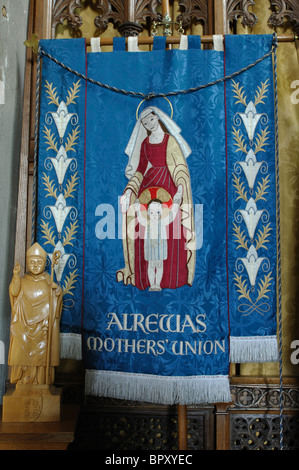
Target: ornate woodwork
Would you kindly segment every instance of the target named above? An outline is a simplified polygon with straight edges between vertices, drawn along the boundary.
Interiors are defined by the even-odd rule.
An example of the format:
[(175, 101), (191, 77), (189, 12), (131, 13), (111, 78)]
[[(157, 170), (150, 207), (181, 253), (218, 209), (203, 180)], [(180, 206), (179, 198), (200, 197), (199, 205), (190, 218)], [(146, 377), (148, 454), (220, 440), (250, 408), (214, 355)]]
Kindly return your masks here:
[(108, 21), (112, 21), (119, 31), (124, 36), (137, 36), (143, 29), (142, 23), (143, 25), (149, 17), (150, 20), (157, 19), (158, 15), (156, 9), (160, 2), (159, 0), (134, 0), (127, 2), (123, 0), (97, 0), (97, 8), (101, 10), (101, 14), (95, 18), (95, 25), (101, 32), (108, 26)]
[(269, 17), (269, 24), (275, 26), (281, 26), (284, 22), (286, 17), (289, 20), (293, 30), (298, 36), (299, 32), (299, 4), (298, 0), (270, 0), (271, 8), (275, 10)]
[[(267, 414), (260, 415), (260, 414), (249, 415), (241, 414), (235, 414), (231, 416), (231, 435), (230, 450), (279, 450), (280, 428), (280, 421), (279, 416)], [(299, 446), (299, 421), (298, 416), (283, 416), (283, 441), (285, 450), (298, 450)]]
[(181, 14), (177, 16), (176, 21), (178, 22), (182, 22), (182, 26), (185, 28), (190, 25), (193, 20), (200, 22), (203, 22), (204, 25), (206, 25), (208, 21), (208, 0), (192, 0), (194, 1), (186, 0), (180, 0), (179, 5), (185, 10)]
[[(214, 449), (247, 450), (279, 450), (280, 430), (280, 387), (277, 379), (271, 379), (267, 385), (262, 378), (233, 378), (231, 387), (232, 403), (202, 406), (195, 405), (187, 407), (188, 450), (210, 450)], [(87, 397), (84, 406), (84, 395), (83, 383), (63, 385), (63, 402), (74, 405), (82, 404), (72, 446), (73, 450), (174, 450), (178, 450), (177, 410), (175, 406), (169, 406), (105, 398)], [(299, 385), (293, 380), (286, 381), (283, 385), (283, 433), (285, 450), (298, 450), (299, 444)]]
[[(96, 4), (91, 4), (101, 12), (95, 19), (95, 25), (100, 32), (106, 29), (109, 21), (111, 21), (123, 36), (136, 35), (140, 34), (147, 20), (153, 21), (159, 19), (159, 14), (156, 9), (160, 4), (162, 0), (133, 0), (126, 2), (123, 0), (96, 0)], [(72, 29), (76, 30), (82, 26), (82, 17), (75, 11), (84, 7), (85, 0), (53, 0), (52, 7), (52, 27), (55, 29), (58, 24), (62, 24), (65, 20)], [(297, 0), (269, 0), (271, 12), (268, 22), (274, 27), (281, 26), (288, 19), (295, 33), (299, 35), (299, 4)], [(179, 5), (183, 11), (177, 16), (176, 21), (181, 22), (184, 28), (188, 27), (193, 21), (202, 22), (205, 27), (208, 23), (212, 12), (210, 0), (180, 0)], [(257, 23), (258, 19), (256, 15), (247, 9), (255, 4), (254, 0), (227, 0), (225, 13), (227, 22), (233, 22), (240, 19), (243, 26), (253, 27)]]
[[(272, 381), (268, 384), (262, 383), (262, 379), (256, 380), (257, 384), (247, 379), (247, 384), (242, 382), (242, 377), (234, 378), (231, 388), (233, 403), (229, 410), (230, 416), (230, 450), (279, 450), (280, 432), (280, 388), (277, 381)], [(297, 381), (291, 381), (283, 385), (282, 397), (283, 445), (285, 450), (298, 450), (299, 444), (299, 390)], [(243, 381), (246, 382), (245, 377)]]
[[(235, 409), (255, 409), (253, 410), (262, 409), (278, 409), (280, 404), (280, 390), (276, 385), (267, 387), (254, 385), (249, 385), (247, 386), (232, 386), (231, 391)], [(291, 387), (283, 389), (283, 409), (299, 409), (299, 390), (295, 387)]]
[[(202, 405), (187, 405), (188, 450), (230, 449), (235, 450), (266, 450), (279, 449), (280, 429), (280, 387), (279, 380), (275, 378), (241, 377), (232, 377), (231, 389), (232, 403), (201, 406)], [(81, 373), (67, 385), (66, 377), (58, 375), (58, 386), (63, 387), (63, 404), (82, 405), (72, 446), (76, 450), (100, 448), (106, 450), (178, 450), (177, 411), (176, 406), (155, 405), (146, 403), (95, 397), (84, 397), (84, 377)], [(285, 450), (299, 449), (299, 382), (295, 379), (284, 379), (283, 388), (283, 433)]]
[[(154, 405), (136, 402), (108, 399), (88, 399), (86, 406), (82, 407), (80, 412), (72, 446), (73, 450), (149, 450), (178, 450), (178, 427), (177, 408), (173, 406)], [(214, 406), (205, 407), (189, 407), (188, 412), (187, 426), (188, 432), (188, 450), (214, 450)]]
[(76, 9), (82, 7), (81, 1), (73, 0), (54, 0), (53, 6), (52, 21), (52, 27), (55, 28), (59, 23), (62, 24), (65, 19), (71, 28), (76, 29), (82, 26), (82, 18), (74, 12)]
[(257, 16), (253, 13), (248, 11), (248, 7), (256, 3), (252, 0), (227, 0), (227, 6), (226, 4), (227, 14), (227, 21), (237, 20), (238, 18), (242, 18), (241, 22), (243, 26), (247, 26), (252, 27), (256, 24), (258, 20)]
[[(107, 27), (110, 20), (123, 36), (137, 36), (143, 29), (143, 25), (148, 19), (152, 20), (158, 17), (158, 13), (155, 11), (161, 0), (132, 0), (128, 2), (121, 0), (96, 0), (96, 4), (92, 3), (92, 7), (99, 10), (99, 14), (95, 19), (94, 23), (99, 32), (103, 32)], [(62, 24), (65, 20), (72, 29), (76, 30), (82, 26), (82, 17), (75, 12), (79, 8), (83, 8), (85, 3), (84, 0), (54, 0), (52, 16), (52, 27), (55, 29), (58, 24)]]

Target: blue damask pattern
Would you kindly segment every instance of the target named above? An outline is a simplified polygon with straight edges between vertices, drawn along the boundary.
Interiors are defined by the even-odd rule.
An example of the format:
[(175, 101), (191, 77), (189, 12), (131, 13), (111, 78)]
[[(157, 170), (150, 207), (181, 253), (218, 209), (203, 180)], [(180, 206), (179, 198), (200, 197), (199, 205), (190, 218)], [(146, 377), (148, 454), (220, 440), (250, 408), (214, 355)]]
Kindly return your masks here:
[[(272, 65), (270, 56), (250, 70), (228, 80), (195, 92), (147, 100), (105, 89), (65, 69), (44, 56), (42, 71), (38, 169), (37, 240), (51, 256), (54, 250), (60, 250), (61, 260), (55, 277), (65, 291), (61, 325), (62, 334), (79, 335), (82, 340), (82, 352), (87, 375), (87, 393), (171, 403), (184, 402), (229, 401), (228, 375), (230, 350), (234, 345), (230, 338), (273, 338), (276, 330), (276, 219), (275, 138)], [(140, 113), (150, 105), (158, 109), (164, 128), (173, 138), (178, 134), (190, 149), (185, 158), (190, 178), (196, 237), (194, 277), (190, 285), (159, 291), (142, 290), (117, 278), (117, 274), (124, 265), (127, 254), (133, 251), (127, 237), (130, 218), (122, 214), (123, 194), (129, 181), (125, 173), (128, 163), (127, 145), (138, 126)], [(272, 36), (225, 38), (225, 51), (201, 50), (198, 46), (189, 50), (162, 50), (157, 42), (153, 51), (146, 53), (128, 53), (120, 48), (112, 53), (86, 53), (84, 40), (56, 41), (41, 41), (41, 47), (62, 62), (90, 78), (117, 88), (145, 93), (183, 90), (212, 82), (253, 62), (271, 49)], [(140, 177), (136, 172), (130, 182), (134, 189)]]
[[(94, 228), (97, 221), (107, 214), (95, 217), (96, 208), (104, 204), (112, 204), (116, 215), (116, 235), (119, 231), (119, 199), (128, 181), (124, 175), (128, 157), (123, 153), (136, 122), (136, 111), (141, 99), (117, 95), (88, 84), (88, 96), (92, 97), (88, 110), (89, 125), (87, 133), (93, 132), (93, 138), (87, 138), (88, 164), (86, 168), (86, 179), (89, 183), (86, 189), (86, 241), (85, 298), (93, 299), (85, 308), (84, 315), (86, 328), (85, 337), (96, 336), (104, 340), (110, 337), (132, 341), (136, 336), (136, 332), (120, 331), (117, 324), (112, 331), (107, 330), (107, 314), (113, 312), (121, 315), (126, 312), (130, 315), (139, 313), (145, 317), (152, 314), (181, 316), (182, 321), (187, 313), (194, 321), (199, 314), (205, 322), (205, 332), (196, 335), (190, 328), (185, 328), (185, 336), (180, 333), (168, 334), (162, 331), (143, 335), (147, 342), (163, 345), (166, 353), (156, 356), (153, 352), (142, 356), (142, 362), (139, 354), (119, 354), (116, 347), (109, 353), (98, 354), (92, 349), (87, 349), (86, 356), (87, 367), (91, 369), (129, 371), (137, 373), (155, 373), (179, 376), (185, 375), (226, 374), (228, 370), (228, 323), (226, 291), (218, 288), (226, 284), (225, 253), (225, 227), (222, 216), (225, 212), (225, 181), (223, 177), (225, 165), (225, 148), (223, 84), (197, 94), (192, 94), (182, 97), (177, 96), (169, 98), (173, 111), (173, 119), (181, 129), (181, 133), (190, 146), (192, 151), (187, 160), (192, 186), (193, 204), (203, 206), (203, 245), (196, 253), (195, 279), (192, 286), (184, 286), (178, 289), (167, 289), (162, 292), (139, 291), (136, 287), (116, 283), (115, 272), (123, 265), (122, 239), (97, 239)], [(223, 75), (223, 53), (212, 51), (209, 55), (213, 59), (209, 62), (206, 51), (194, 50), (187, 51), (173, 51), (169, 54), (160, 50), (138, 55), (116, 52), (112, 54), (90, 54), (88, 58), (88, 75), (100, 81), (121, 88), (146, 92), (186, 88), (211, 81)], [(196, 343), (217, 340), (224, 341), (225, 353), (211, 354), (186, 354), (185, 342)], [(170, 114), (170, 106), (166, 99), (151, 100), (151, 104)], [(184, 346), (184, 351), (174, 359), (171, 349), (176, 340), (178, 347)], [(128, 73), (124, 76), (123, 70), (130, 70), (130, 66), (135, 70), (134, 75)], [(142, 331), (137, 331), (138, 338), (142, 338)], [(202, 59), (208, 67), (202, 67)], [(148, 103), (142, 103), (142, 108), (146, 107)], [(173, 321), (170, 328), (175, 329)]]
[[(228, 154), (229, 166), (228, 170), (229, 180), (229, 238), (233, 241), (229, 246), (230, 270), (230, 296), (234, 307), (231, 311), (231, 336), (271, 336), (276, 334), (276, 285), (277, 279), (276, 244), (276, 183), (274, 93), (272, 56), (254, 67), (252, 72), (246, 72), (227, 84), (228, 110)], [(271, 36), (259, 38), (260, 47), (255, 49), (256, 37), (244, 36), (240, 40), (241, 49), (238, 53), (232, 46), (231, 38), (226, 38), (227, 58), (227, 71), (232, 72), (236, 67), (235, 63), (238, 55), (238, 65), (243, 66), (249, 61), (253, 61), (271, 49), (273, 40)]]
[[(49, 266), (55, 251), (60, 252), (60, 261), (55, 267), (55, 280), (61, 284), (63, 292), (63, 311), (61, 323), (61, 333), (81, 333), (82, 276), (83, 207), (84, 169), (84, 120), (85, 98), (85, 81), (58, 67), (48, 58), (44, 58), (42, 62), (41, 92), (39, 130), (39, 139), (37, 195), (37, 240), (49, 255)], [(85, 44), (84, 40), (66, 42), (59, 39), (55, 45), (52, 41), (40, 41), (40, 47), (47, 47), (47, 52), (54, 55), (70, 67), (75, 61), (78, 71), (84, 73), (85, 69), (84, 50)]]

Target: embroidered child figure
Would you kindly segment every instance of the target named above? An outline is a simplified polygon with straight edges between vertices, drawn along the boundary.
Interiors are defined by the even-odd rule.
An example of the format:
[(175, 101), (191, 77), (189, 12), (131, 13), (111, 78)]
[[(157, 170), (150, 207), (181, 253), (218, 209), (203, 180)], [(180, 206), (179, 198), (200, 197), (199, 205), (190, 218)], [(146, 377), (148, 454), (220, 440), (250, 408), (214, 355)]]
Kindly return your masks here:
[(134, 204), (139, 224), (145, 227), (144, 250), (144, 257), (147, 262), (148, 260), (148, 276), (150, 284), (149, 291), (160, 291), (162, 290), (160, 286), (163, 275), (163, 261), (167, 259), (168, 252), (167, 247), (167, 232), (166, 227), (173, 222), (178, 212), (182, 200), (183, 190), (183, 186), (179, 184), (176, 194), (174, 195), (172, 207), (167, 215), (163, 217), (163, 203), (158, 199), (152, 199), (148, 204), (147, 213), (146, 217), (142, 214), (139, 201), (137, 198)]

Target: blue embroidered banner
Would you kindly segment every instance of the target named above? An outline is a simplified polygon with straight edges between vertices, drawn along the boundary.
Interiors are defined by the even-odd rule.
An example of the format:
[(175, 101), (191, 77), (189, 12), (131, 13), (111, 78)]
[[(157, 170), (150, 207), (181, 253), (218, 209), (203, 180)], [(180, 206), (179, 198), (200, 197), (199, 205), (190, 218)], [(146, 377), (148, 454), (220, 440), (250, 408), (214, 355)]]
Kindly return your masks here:
[[(228, 187), (228, 255), (230, 310), (230, 362), (255, 362), (278, 361), (278, 354), (276, 332), (277, 290), (277, 219), (276, 200), (278, 196), (276, 181), (277, 167), (275, 143), (276, 135), (274, 99), (274, 81), (272, 56), (270, 55), (250, 70), (238, 76), (226, 83)], [(237, 38), (225, 36), (225, 52), (226, 74), (228, 75), (254, 62), (271, 50), (274, 39), (270, 36), (255, 36), (245, 35)]]
[[(37, 216), (36, 239), (49, 255), (49, 266), (52, 259), (52, 254), (56, 251), (60, 251), (60, 261), (55, 267), (56, 281), (60, 283), (63, 291), (63, 313), (61, 319), (61, 357), (78, 359), (82, 358), (81, 343), (82, 321), (83, 252), (84, 218), (84, 174), (86, 85), (83, 80), (59, 66), (51, 60), (45, 58), (42, 62), (42, 74), (40, 104), (37, 170)], [(41, 47), (69, 67), (76, 65), (76, 70), (80, 73), (86, 74), (85, 40), (79, 39), (75, 41), (54, 40), (40, 41)]]
[[(276, 242), (275, 128), (271, 53), (258, 65), (225, 81), (224, 77), (252, 63), (271, 51), (272, 36), (225, 38), (225, 51), (201, 50), (198, 38), (193, 49), (166, 51), (157, 38), (151, 53), (131, 53), (123, 50), (124, 38), (119, 38), (117, 50), (111, 53), (87, 53), (84, 40), (40, 41), (42, 60), (37, 193), (37, 240), (51, 256), (54, 250), (60, 250), (61, 258), (55, 274), (63, 289), (64, 301), (61, 325), (61, 357), (83, 357), (86, 373), (86, 394), (163, 403), (197, 403), (230, 401), (229, 380), (229, 361), (275, 360), (274, 354), (268, 358), (269, 340), (275, 351), (276, 311), (275, 300)], [(166, 93), (164, 97), (145, 99), (139, 93)], [(197, 88), (187, 93), (168, 93)]]

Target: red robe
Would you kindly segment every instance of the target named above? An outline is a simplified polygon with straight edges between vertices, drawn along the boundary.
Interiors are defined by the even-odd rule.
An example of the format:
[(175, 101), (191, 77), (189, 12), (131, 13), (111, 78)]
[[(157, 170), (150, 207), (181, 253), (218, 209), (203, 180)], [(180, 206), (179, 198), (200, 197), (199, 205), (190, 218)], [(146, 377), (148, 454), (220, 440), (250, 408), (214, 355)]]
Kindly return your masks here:
[[(167, 166), (166, 159), (166, 151), (169, 138), (169, 134), (165, 134), (163, 141), (158, 144), (150, 144), (148, 137), (142, 142), (139, 164), (137, 169), (143, 176), (143, 180), (139, 189), (138, 199), (144, 190), (152, 188), (164, 188), (170, 195), (172, 199), (177, 191), (177, 189)], [(176, 288), (186, 284), (188, 276), (187, 265), (187, 251), (185, 246), (186, 242), (183, 232), (183, 227), (180, 220), (180, 210), (175, 219), (168, 227), (168, 247), (167, 249), (168, 255), (167, 259), (163, 261), (163, 275), (161, 283), (161, 288)], [(147, 273), (148, 263), (144, 258), (144, 241), (142, 236), (138, 236), (135, 241), (135, 286), (143, 290), (150, 286)], [(136, 227), (136, 233), (142, 233), (142, 229), (138, 224)], [(149, 163), (151, 166), (146, 172)]]

